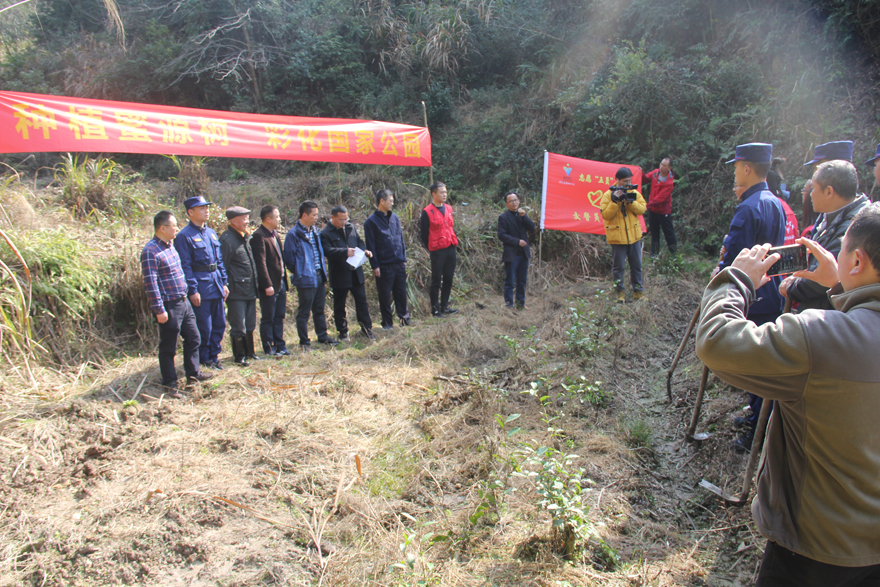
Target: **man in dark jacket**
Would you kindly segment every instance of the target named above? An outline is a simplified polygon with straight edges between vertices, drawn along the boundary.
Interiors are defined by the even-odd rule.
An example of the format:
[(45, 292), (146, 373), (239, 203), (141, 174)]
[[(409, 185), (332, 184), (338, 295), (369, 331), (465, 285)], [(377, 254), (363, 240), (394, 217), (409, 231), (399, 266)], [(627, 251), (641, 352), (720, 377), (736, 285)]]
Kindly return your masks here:
[(284, 337), (284, 323), (288, 287), (288, 280), (283, 261), (281, 240), (277, 233), (281, 223), (278, 206), (266, 205), (260, 211), (262, 225), (252, 234), (251, 245), (256, 266), (261, 314), (260, 334), (264, 352), (268, 355), (289, 355)]
[(363, 257), (360, 265), (354, 266), (347, 261), (356, 256), (356, 249), (361, 249), (367, 258), (372, 256), (353, 224), (349, 222), (348, 209), (338, 204), (331, 211), (331, 220), (320, 233), (321, 244), (328, 263), (329, 271), (329, 280), (334, 300), (334, 319), (339, 336), (342, 341), (350, 341), (348, 325), (346, 317), (346, 301), (350, 291), (355, 302), (356, 316), (364, 335), (369, 339), (374, 339), (365, 288), (365, 280), (362, 267)]
[(220, 238), (221, 252), (228, 279), (229, 293), (227, 300), (227, 321), (230, 326), (230, 335), (234, 363), (245, 367), (250, 365), (247, 359), (257, 360), (254, 349), (253, 332), (256, 326), (257, 275), (255, 263), (250, 243), (250, 236), (247, 231), (250, 217), (250, 210), (239, 206), (232, 206), (225, 211), (229, 227)]
[(296, 325), (301, 349), (307, 351), (311, 349), (308, 331), (308, 318), (312, 315), (316, 335), (319, 343), (330, 345), (337, 345), (338, 341), (328, 337), (325, 313), (325, 285), (327, 273), (319, 235), (315, 227), (319, 217), (318, 206), (314, 201), (306, 200), (299, 207), (300, 218), (286, 235), (283, 254), (285, 263), (292, 276), (293, 284), (297, 288), (298, 302)]
[(423, 209), (420, 218), (420, 236), (422, 243), (429, 252), (432, 276), (429, 291), (432, 315), (436, 317), (444, 317), (449, 314), (455, 314), (458, 310), (448, 306), (456, 263), (456, 248), (458, 240), (454, 230), (453, 208), (446, 204), (447, 188), (443, 182), (436, 182), (429, 186), (432, 202)]
[(376, 192), (376, 202), (377, 210), (364, 223), (366, 247), (374, 254), (369, 260), (376, 280), (383, 330), (393, 329), (393, 315), (391, 301), (393, 296), (394, 307), (402, 325), (408, 326), (413, 324), (408, 311), (407, 299), (406, 249), (399, 217), (392, 212), (394, 201), (393, 191), (386, 189), (381, 189)]
[[(835, 257), (840, 251), (842, 238), (855, 216), (870, 203), (866, 196), (858, 194), (858, 177), (856, 169), (852, 164), (845, 160), (836, 159), (823, 162), (817, 166), (812, 179), (811, 199), (814, 211), (820, 213), (810, 237)], [(829, 288), (808, 279), (790, 276), (781, 283), (779, 289), (780, 293), (798, 303), (797, 310), (801, 312), (808, 309), (833, 309), (827, 294)], [(810, 257), (809, 270), (815, 270), (818, 265), (818, 258)]]
[(520, 201), (516, 192), (509, 192), (505, 197), (505, 204), (508, 209), (499, 216), (497, 224), (497, 235), (503, 244), (502, 262), (505, 268), (504, 299), (505, 305), (509, 308), (525, 309), (525, 294), (530, 256), (529, 238), (528, 233), (535, 230), (534, 222), (526, 215), (526, 211), (520, 207)]

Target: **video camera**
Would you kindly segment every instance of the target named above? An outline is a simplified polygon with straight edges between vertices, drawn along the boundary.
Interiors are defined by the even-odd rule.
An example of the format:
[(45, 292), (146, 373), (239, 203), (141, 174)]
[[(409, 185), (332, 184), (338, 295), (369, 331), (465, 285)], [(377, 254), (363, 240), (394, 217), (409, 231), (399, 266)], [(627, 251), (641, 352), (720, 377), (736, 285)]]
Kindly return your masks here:
[(635, 202), (637, 198), (637, 186), (630, 184), (618, 186), (612, 186), (610, 189), (612, 202), (618, 203), (618, 204), (622, 202), (631, 203)]

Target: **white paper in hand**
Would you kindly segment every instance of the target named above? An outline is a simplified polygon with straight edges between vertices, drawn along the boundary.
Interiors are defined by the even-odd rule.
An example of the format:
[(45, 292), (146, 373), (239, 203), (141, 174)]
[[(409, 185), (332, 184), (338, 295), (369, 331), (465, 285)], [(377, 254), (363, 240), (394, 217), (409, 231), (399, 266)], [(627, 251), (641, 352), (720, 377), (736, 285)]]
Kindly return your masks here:
[(364, 250), (355, 247), (354, 251), (355, 251), (353, 256), (347, 258), (347, 263), (352, 266), (353, 269), (356, 269), (362, 266), (365, 261), (366, 257)]

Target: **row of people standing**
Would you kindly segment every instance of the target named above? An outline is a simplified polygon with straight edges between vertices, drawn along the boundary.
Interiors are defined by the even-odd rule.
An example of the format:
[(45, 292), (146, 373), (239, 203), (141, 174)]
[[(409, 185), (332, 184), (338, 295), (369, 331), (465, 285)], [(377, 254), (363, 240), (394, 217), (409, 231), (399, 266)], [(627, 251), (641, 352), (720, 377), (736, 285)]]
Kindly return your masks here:
[[(269, 356), (290, 355), (283, 333), (289, 288), (294, 287), (297, 295), (296, 328), (301, 349), (311, 350), (308, 323), (311, 317), (318, 344), (337, 345), (339, 341), (329, 336), (325, 314), (326, 283), (333, 292), (335, 324), (341, 341), (351, 340), (345, 305), (350, 292), (354, 302), (357, 323), (366, 339), (375, 339), (365, 288), (364, 260), (368, 261), (375, 278), (383, 330), (393, 329), (395, 313), (402, 326), (412, 326), (407, 297), (407, 252), (400, 218), (393, 213), (394, 193), (386, 188), (375, 192), (376, 211), (364, 221), (364, 240), (349, 219), (347, 207), (333, 206), (328, 224), (318, 232), (319, 207), (314, 201), (304, 201), (299, 208), (299, 217), (282, 242), (280, 235), (281, 219), (278, 206), (266, 205), (260, 211), (260, 225), (249, 235), (250, 210), (236, 205), (225, 210), (228, 227), (221, 237), (207, 224), (210, 202), (200, 195), (184, 201), (188, 224), (178, 232), (176, 217), (166, 210), (154, 217), (154, 237), (142, 252), (143, 283), (160, 326), (160, 363), (163, 385), (172, 397), (180, 396), (173, 360), (179, 336), (184, 339), (184, 367), (189, 382), (208, 380), (211, 370), (224, 369), (219, 357), (223, 335), (229, 323), (233, 361), (242, 367), (259, 358), (255, 352), (256, 306), (259, 301), (261, 313), (259, 333), (263, 352)], [(452, 205), (447, 204), (447, 188), (441, 181), (430, 186), (431, 200), (420, 216), (420, 240), (430, 254), (432, 278), (429, 291), (432, 316), (442, 318), (459, 311), (450, 305), (458, 242)], [(520, 206), (517, 193), (509, 192), (504, 199), (508, 210), (498, 218), (498, 237), (504, 245), (503, 261), (505, 268), (504, 300), (508, 307), (524, 309), (530, 249), (529, 234), (536, 226)]]

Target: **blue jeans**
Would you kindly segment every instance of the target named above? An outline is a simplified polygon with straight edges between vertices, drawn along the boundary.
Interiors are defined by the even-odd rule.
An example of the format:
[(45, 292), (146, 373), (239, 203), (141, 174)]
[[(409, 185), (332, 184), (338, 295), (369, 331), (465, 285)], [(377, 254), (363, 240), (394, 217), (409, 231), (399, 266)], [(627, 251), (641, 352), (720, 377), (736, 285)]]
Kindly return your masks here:
[(505, 304), (509, 307), (514, 307), (514, 291), (515, 293), (515, 300), (518, 307), (524, 306), (525, 300), (525, 288), (527, 283), (527, 279), (529, 264), (529, 259), (524, 255), (515, 255), (513, 261), (504, 263), (505, 271), (504, 296)]
[(611, 245), (612, 253), (612, 280), (617, 291), (622, 291), (625, 289), (624, 282), (625, 266), (627, 261), (629, 262), (630, 272), (630, 278), (633, 291), (642, 291), (643, 287), (642, 282), (642, 241), (638, 241), (629, 245)]

